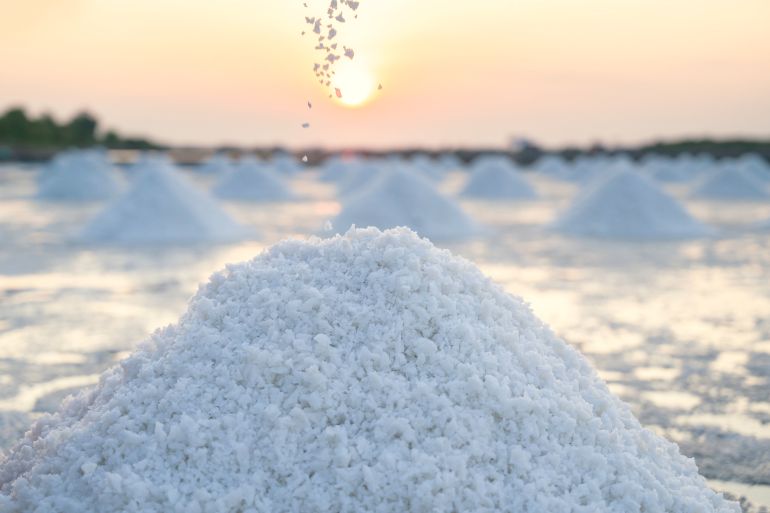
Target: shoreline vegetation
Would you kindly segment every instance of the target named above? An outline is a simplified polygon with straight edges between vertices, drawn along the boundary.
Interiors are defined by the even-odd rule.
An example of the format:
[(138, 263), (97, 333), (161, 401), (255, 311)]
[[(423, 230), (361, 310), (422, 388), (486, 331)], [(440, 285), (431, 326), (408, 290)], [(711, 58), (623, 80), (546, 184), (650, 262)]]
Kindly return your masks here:
[(424, 148), (395, 148), (388, 150), (352, 149), (338, 151), (310, 148), (294, 151), (282, 147), (268, 146), (239, 147), (234, 145), (204, 147), (174, 146), (143, 137), (127, 137), (112, 129), (103, 130), (97, 117), (86, 111), (79, 112), (66, 122), (59, 122), (52, 115), (44, 113), (36, 117), (31, 115), (22, 107), (15, 106), (8, 109), (0, 115), (0, 161), (46, 161), (62, 150), (73, 148), (92, 148), (99, 147), (111, 150), (148, 151), (157, 150), (171, 151), (181, 163), (196, 163), (216, 152), (224, 152), (236, 155), (243, 153), (255, 153), (262, 157), (283, 153), (292, 153), (296, 156), (307, 156), (309, 165), (319, 164), (333, 154), (347, 153), (370, 157), (397, 156), (409, 158), (419, 155), (434, 157), (445, 154), (453, 154), (466, 164), (482, 154), (494, 154), (508, 156), (520, 164), (531, 164), (544, 155), (557, 155), (570, 160), (585, 155), (624, 154), (634, 159), (640, 159), (647, 155), (676, 156), (686, 154), (706, 154), (718, 158), (731, 158), (754, 153), (770, 163), (770, 139), (731, 138), (727, 139), (705, 138), (688, 138), (654, 142), (629, 146), (606, 146), (599, 143), (584, 147), (545, 148), (530, 142), (518, 142), (510, 148), (445, 148), (428, 150)]

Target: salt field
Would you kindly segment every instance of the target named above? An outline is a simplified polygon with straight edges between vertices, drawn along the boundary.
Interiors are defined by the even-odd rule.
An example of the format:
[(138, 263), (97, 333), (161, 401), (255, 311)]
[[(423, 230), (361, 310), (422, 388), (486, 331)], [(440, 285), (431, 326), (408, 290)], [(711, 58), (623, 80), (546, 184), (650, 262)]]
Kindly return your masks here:
[[(524, 175), (537, 192), (538, 200), (514, 202), (457, 199), (469, 176), (455, 168), (436, 187), (446, 197), (455, 199), (468, 217), (484, 229), (469, 239), (441, 241), (437, 244), (468, 259), (511, 294), (521, 297), (556, 334), (584, 354), (613, 393), (626, 401), (644, 426), (678, 444), (683, 454), (693, 456), (714, 489), (745, 496), (757, 506), (770, 506), (770, 288), (770, 231), (756, 228), (770, 216), (770, 202), (736, 201), (696, 199), (681, 180), (657, 183), (709, 231), (704, 235), (672, 240), (589, 238), (559, 233), (549, 228), (583, 192), (581, 181), (528, 172)], [(269, 203), (222, 202), (219, 206), (252, 236), (239, 239), (198, 241), (184, 245), (121, 245), (98, 243), (78, 237), (86, 224), (108, 206), (104, 202), (53, 202), (36, 199), (39, 165), (0, 165), (0, 447), (7, 450), (40, 414), (55, 411), (64, 396), (95, 383), (101, 373), (127, 356), (155, 330), (177, 321), (200, 284), (226, 264), (248, 260), (283, 238), (330, 234), (347, 228), (331, 224), (348, 200), (315, 169), (294, 174), (286, 182), (302, 201)], [(220, 176), (183, 167), (177, 171), (203, 194), (213, 190)], [(129, 186), (135, 178), (125, 168), (121, 173)]]

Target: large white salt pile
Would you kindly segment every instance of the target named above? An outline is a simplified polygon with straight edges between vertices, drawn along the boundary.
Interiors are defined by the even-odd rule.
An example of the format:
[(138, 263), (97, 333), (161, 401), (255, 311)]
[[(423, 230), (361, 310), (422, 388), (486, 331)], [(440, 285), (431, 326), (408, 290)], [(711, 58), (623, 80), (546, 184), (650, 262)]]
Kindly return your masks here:
[(110, 205), (86, 226), (80, 238), (85, 242), (119, 244), (147, 244), (225, 242), (242, 239), (248, 235), (248, 231), (237, 223), (210, 197), (198, 189), (169, 165), (157, 161), (146, 164), (143, 170), (139, 171), (129, 191)]
[(536, 319), (524, 302), (491, 283), (476, 267), (403, 230), (357, 230), (333, 239), (281, 242), (250, 262), (226, 268), (201, 289), (178, 324), (158, 332), (139, 351), (103, 375), (97, 388), (68, 401), (57, 414), (39, 420), (0, 465), (0, 510), (10, 513), (141, 511), (146, 512), (481, 512), (658, 512), (739, 513), (739, 507), (710, 490), (692, 460), (680, 455), (676, 446), (640, 426), (625, 404), (613, 396), (585, 359)]
[(467, 238), (478, 233), (480, 229), (463, 211), (457, 203), (439, 193), (427, 178), (398, 166), (391, 169), (383, 170), (373, 182), (347, 201), (342, 211), (333, 222), (334, 229), (345, 231), (352, 225), (363, 227), (371, 226), (383, 229), (405, 226), (432, 240), (457, 240)]
[(689, 238), (701, 236), (709, 234), (709, 229), (692, 217), (674, 198), (670, 196), (651, 180), (633, 171), (626, 170), (616, 172), (596, 183), (577, 199), (556, 221), (552, 226), (556, 230), (572, 235), (596, 237), (643, 239)]
[(214, 194), (220, 198), (232, 200), (258, 202), (276, 202), (293, 200), (295, 196), (284, 182), (282, 178), (264, 164), (251, 160), (247, 160), (242, 162), (231, 172), (222, 177), (214, 189)]
[(721, 166), (693, 191), (693, 197), (704, 199), (723, 200), (739, 200), (758, 201), (770, 199), (770, 195), (765, 184), (740, 167)]
[(93, 201), (106, 200), (114, 197), (120, 193), (122, 188), (122, 183), (103, 153), (95, 151), (77, 151), (65, 153), (55, 158), (52, 163), (43, 170), (39, 178), (37, 198), (45, 200), (64, 201)]
[(537, 193), (522, 174), (515, 170), (514, 166), (506, 159), (504, 160), (485, 161), (475, 166), (467, 183), (461, 192), (461, 196), (469, 198), (501, 200), (529, 200), (537, 198)]

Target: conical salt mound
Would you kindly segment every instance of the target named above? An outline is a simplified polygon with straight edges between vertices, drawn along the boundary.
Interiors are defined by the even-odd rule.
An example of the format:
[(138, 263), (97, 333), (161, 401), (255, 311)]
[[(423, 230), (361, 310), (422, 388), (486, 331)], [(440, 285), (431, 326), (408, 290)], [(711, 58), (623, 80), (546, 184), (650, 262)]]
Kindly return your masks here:
[(156, 333), (142, 349), (103, 375), (97, 388), (66, 402), (60, 412), (37, 422), (0, 466), (0, 510), (10, 513), (142, 511), (146, 512), (424, 512), (658, 512), (739, 513), (739, 507), (710, 490), (692, 461), (680, 455), (676, 446), (641, 427), (625, 405), (613, 396), (585, 359), (546, 328), (521, 301), (490, 282), (472, 264), (440, 250), (406, 230), (381, 231), (357, 230), (333, 239), (282, 242), (250, 262), (229, 267), (201, 289), (178, 324)]
[(405, 169), (398, 167), (394, 169), (385, 170), (368, 186), (349, 200), (332, 225), (338, 230), (346, 230), (352, 225), (363, 227), (371, 226), (383, 229), (405, 226), (432, 240), (457, 240), (469, 237), (479, 232), (478, 227), (462, 210), (454, 201), (438, 193), (429, 180)]
[(214, 195), (224, 199), (257, 202), (271, 202), (288, 201), (294, 199), (294, 195), (280, 177), (264, 165), (256, 162), (243, 162), (235, 170), (223, 177), (214, 189)]
[(760, 201), (770, 199), (770, 194), (766, 188), (765, 184), (755, 178), (740, 168), (726, 167), (718, 170), (693, 191), (693, 197), (704, 199), (725, 200), (737, 200)]
[(575, 201), (552, 226), (556, 230), (573, 235), (595, 237), (643, 239), (693, 238), (706, 235), (711, 231), (693, 218), (677, 201), (662, 190), (651, 180), (633, 171), (619, 171), (601, 180)]
[(467, 198), (499, 200), (532, 200), (537, 198), (536, 192), (526, 179), (509, 164), (500, 161), (483, 163), (475, 168), (460, 195)]
[(145, 244), (227, 242), (242, 239), (248, 235), (246, 229), (238, 224), (211, 198), (190, 183), (170, 166), (156, 162), (147, 165), (135, 179), (130, 190), (108, 207), (87, 225), (80, 238), (85, 242), (119, 244)]
[(337, 185), (339, 196), (343, 197), (353, 195), (365, 189), (376, 181), (385, 166), (382, 162), (366, 161), (356, 166), (350, 167), (347, 173), (343, 180), (339, 181)]
[(224, 175), (233, 171), (233, 164), (231, 160), (227, 155), (219, 153), (214, 155), (203, 164), (196, 169), (202, 173), (216, 175)]
[(104, 156), (95, 152), (76, 152), (62, 155), (54, 160), (50, 167), (45, 169), (40, 177), (37, 198), (45, 200), (62, 201), (97, 201), (110, 199), (120, 194), (122, 187), (121, 181)]

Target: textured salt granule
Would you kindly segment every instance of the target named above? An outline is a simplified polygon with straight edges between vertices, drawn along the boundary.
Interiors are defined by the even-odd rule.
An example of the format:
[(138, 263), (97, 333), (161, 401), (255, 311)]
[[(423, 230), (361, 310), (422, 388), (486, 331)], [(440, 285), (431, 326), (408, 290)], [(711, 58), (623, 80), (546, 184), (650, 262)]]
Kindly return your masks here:
[(590, 188), (576, 200), (552, 225), (553, 229), (571, 235), (595, 237), (638, 239), (667, 239), (699, 237), (710, 234), (710, 230), (692, 217), (677, 201), (649, 179), (635, 172), (626, 170), (613, 173)]
[(770, 199), (770, 194), (765, 184), (740, 167), (726, 166), (718, 169), (693, 191), (693, 197), (702, 199), (729, 200), (762, 201)]
[(83, 151), (66, 153), (55, 158), (51, 165), (43, 169), (39, 179), (37, 199), (60, 201), (93, 201), (106, 200), (116, 196), (122, 191), (122, 183), (104, 155), (98, 152), (89, 152)]
[(399, 166), (379, 171), (377, 177), (346, 201), (342, 211), (333, 222), (333, 227), (339, 231), (345, 231), (353, 225), (361, 227), (370, 226), (385, 229), (400, 226), (407, 226), (422, 235), (436, 241), (458, 240), (470, 237), (479, 233), (479, 227), (465, 213), (456, 202), (438, 192), (429, 180), (414, 172)]
[(234, 171), (222, 177), (214, 189), (214, 194), (220, 198), (240, 201), (263, 202), (269, 202), (288, 201), (294, 199), (294, 195), (283, 181), (284, 180), (264, 164), (253, 161), (246, 161), (238, 165)]
[(536, 192), (523, 176), (506, 160), (489, 161), (483, 162), (475, 166), (467, 183), (461, 192), (461, 196), (469, 198), (501, 200), (529, 200), (538, 198)]
[(226, 242), (242, 239), (250, 235), (248, 231), (237, 223), (210, 197), (198, 189), (169, 165), (159, 161), (147, 161), (141, 171), (134, 171), (139, 175), (135, 178), (129, 191), (110, 205), (86, 226), (80, 237), (83, 242), (117, 244), (148, 244)]
[(175, 512), (364, 512), (503, 511), (521, 513), (566, 512), (659, 512), (738, 513), (738, 508), (710, 490), (693, 462), (679, 454), (676, 446), (642, 428), (624, 404), (614, 397), (581, 355), (553, 335), (520, 299), (508, 295), (465, 260), (453, 257), (403, 228), (382, 233), (372, 228), (325, 240), (281, 242), (250, 262), (228, 267), (201, 289), (178, 324), (157, 332), (143, 348), (102, 376), (98, 387), (65, 403), (59, 413), (40, 419), (0, 466), (0, 510), (7, 513), (110, 511)]

